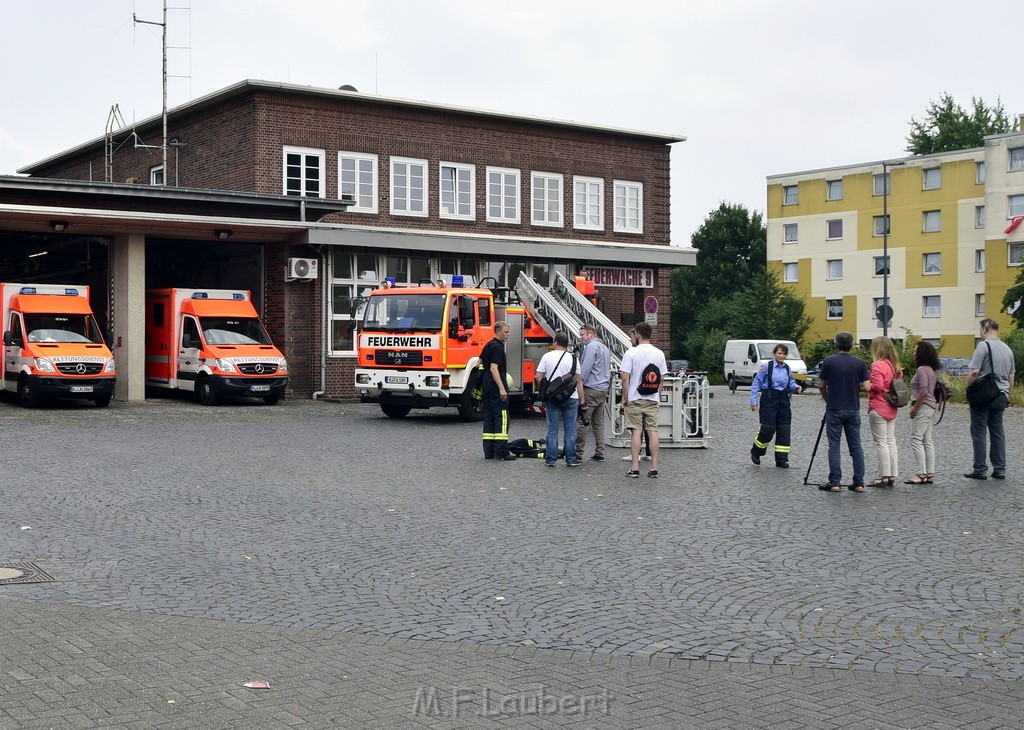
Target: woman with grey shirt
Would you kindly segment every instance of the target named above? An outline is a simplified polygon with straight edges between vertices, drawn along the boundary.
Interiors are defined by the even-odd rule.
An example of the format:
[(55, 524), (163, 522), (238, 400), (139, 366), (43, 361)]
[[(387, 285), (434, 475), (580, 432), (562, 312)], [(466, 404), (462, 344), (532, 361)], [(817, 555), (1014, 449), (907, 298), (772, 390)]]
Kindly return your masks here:
[(934, 480), (935, 459), (932, 430), (937, 405), (934, 394), (937, 377), (936, 373), (941, 367), (935, 347), (922, 339), (917, 344), (914, 355), (915, 373), (911, 381), (911, 407), (909, 413), (912, 427), (910, 439), (917, 465), (917, 473), (913, 478), (906, 480), (904, 484), (932, 484)]

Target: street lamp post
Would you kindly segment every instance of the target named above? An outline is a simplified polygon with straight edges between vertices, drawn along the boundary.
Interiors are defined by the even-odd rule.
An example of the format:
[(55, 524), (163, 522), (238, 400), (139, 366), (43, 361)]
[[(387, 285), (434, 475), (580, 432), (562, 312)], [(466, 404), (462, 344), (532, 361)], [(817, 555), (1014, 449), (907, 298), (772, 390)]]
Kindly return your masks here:
[(882, 314), (879, 318), (882, 322), (883, 328), (883, 336), (888, 336), (888, 327), (890, 315), (888, 287), (890, 264), (888, 249), (888, 243), (890, 224), (888, 209), (888, 199), (890, 184), (888, 168), (905, 165), (906, 161), (883, 161), (883, 265), (883, 294), (882, 305), (876, 314)]

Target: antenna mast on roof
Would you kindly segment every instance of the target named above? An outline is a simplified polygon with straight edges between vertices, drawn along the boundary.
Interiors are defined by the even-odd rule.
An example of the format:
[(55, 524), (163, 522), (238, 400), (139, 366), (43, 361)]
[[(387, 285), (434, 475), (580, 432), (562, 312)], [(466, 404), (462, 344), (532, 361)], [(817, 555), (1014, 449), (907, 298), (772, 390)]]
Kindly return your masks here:
[(162, 30), (162, 119), (162, 134), (161, 149), (162, 153), (163, 177), (162, 185), (166, 185), (167, 177), (168, 126), (167, 107), (167, 9), (167, 0), (163, 0), (163, 22), (139, 20), (133, 12), (133, 22), (137, 24), (146, 24), (160, 26)]
[(105, 130), (105, 182), (113, 182), (113, 158), (114, 150), (113, 141), (114, 133), (124, 127), (125, 123), (118, 105), (114, 104), (110, 110)]

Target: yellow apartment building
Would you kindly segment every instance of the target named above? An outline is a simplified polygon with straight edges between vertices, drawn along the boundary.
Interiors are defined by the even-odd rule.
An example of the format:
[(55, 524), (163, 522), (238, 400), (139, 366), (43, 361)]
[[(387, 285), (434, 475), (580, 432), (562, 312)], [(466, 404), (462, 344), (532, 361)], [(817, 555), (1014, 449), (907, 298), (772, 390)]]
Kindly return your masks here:
[(942, 347), (943, 356), (969, 356), (974, 350), (980, 318), (992, 317), (1006, 328), (1012, 319), (1000, 311), (1003, 295), (1016, 278), (1024, 258), (1024, 224), (1007, 233), (1016, 216), (1024, 216), (1024, 126), (1021, 131), (987, 137), (981, 148), (770, 176), (767, 180), (767, 259), (786, 286), (803, 297), (814, 322), (804, 341), (828, 340), (839, 330), (851, 331), (862, 343), (882, 334), (887, 292), (891, 313), (887, 334), (898, 340), (908, 330)]

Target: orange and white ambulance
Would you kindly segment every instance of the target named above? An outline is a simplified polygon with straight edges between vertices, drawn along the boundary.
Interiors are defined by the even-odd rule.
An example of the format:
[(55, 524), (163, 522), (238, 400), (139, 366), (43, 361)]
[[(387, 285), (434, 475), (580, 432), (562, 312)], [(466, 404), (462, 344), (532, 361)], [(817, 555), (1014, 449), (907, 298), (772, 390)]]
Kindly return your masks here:
[(21, 406), (33, 408), (44, 398), (76, 398), (92, 400), (100, 407), (108, 406), (113, 394), (116, 375), (115, 361), (99, 329), (89, 303), (89, 286), (76, 285), (2, 283), (2, 300), (4, 357), (0, 366), (4, 390), (17, 393)]
[(193, 391), (196, 402), (211, 406), (222, 396), (258, 397), (269, 405), (279, 401), (288, 383), (288, 367), (286, 359), (273, 343), (252, 304), (249, 290), (230, 290), (173, 288), (148, 291), (146, 297), (146, 382), (150, 387)]

